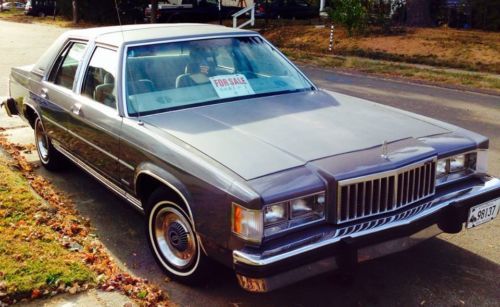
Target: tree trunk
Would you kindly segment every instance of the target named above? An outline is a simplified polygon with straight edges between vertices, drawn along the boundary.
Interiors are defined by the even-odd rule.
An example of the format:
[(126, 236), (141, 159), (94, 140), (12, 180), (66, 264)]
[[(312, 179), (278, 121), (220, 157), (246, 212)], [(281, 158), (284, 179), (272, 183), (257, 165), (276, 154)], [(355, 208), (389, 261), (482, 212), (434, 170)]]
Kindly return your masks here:
[(152, 4), (151, 11), (151, 17), (150, 19), (151, 23), (156, 23), (157, 21), (158, 2), (158, 1), (159, 0), (152, 0), (151, 3)]
[(3, 0), (0, 0), (0, 12), (3, 12)]
[(407, 17), (406, 24), (413, 27), (428, 27), (433, 25), (432, 20), (430, 14), (430, 0), (406, 0), (406, 13)]
[(76, 24), (79, 22), (78, 7), (78, 2), (77, 0), (73, 0), (72, 3), (72, 9), (73, 19), (73, 23)]

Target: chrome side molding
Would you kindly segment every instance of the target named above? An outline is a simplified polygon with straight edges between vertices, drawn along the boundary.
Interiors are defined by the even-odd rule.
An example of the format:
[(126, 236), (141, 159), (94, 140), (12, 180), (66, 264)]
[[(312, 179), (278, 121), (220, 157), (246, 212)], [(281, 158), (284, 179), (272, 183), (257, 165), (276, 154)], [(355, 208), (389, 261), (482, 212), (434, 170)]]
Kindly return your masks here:
[(100, 174), (81, 160), (66, 150), (55, 141), (53, 141), (53, 145), (58, 151), (64, 155), (78, 166), (88, 173), (97, 180), (103, 184), (109, 189), (116, 194), (124, 199), (132, 205), (136, 209), (143, 213), (144, 213), (144, 209), (142, 207), (141, 201), (118, 186)]

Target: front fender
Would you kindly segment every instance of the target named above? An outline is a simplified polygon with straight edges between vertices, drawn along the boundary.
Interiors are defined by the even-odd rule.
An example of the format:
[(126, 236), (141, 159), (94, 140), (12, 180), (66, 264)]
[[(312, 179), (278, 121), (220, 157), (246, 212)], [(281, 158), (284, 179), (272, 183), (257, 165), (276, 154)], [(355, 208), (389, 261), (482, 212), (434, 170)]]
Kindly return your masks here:
[(163, 168), (156, 165), (150, 162), (142, 163), (136, 168), (134, 178), (134, 190), (136, 195), (138, 195), (138, 182), (142, 174), (152, 177), (161, 182), (178, 194), (180, 198), (184, 201), (184, 205), (186, 206), (191, 219), (194, 220), (191, 208), (192, 199), (188, 190), (182, 182)]

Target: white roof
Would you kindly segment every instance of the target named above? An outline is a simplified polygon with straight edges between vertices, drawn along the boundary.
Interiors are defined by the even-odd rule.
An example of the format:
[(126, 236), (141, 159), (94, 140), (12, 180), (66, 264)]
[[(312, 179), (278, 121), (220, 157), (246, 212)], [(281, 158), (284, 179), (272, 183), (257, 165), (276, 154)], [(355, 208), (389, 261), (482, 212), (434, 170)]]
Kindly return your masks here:
[(178, 24), (154, 24), (132, 25), (104, 27), (91, 28), (85, 29), (68, 31), (66, 34), (71, 37), (78, 37), (96, 41), (96, 42), (115, 46), (119, 46), (123, 43), (129, 43), (146, 41), (165, 40), (173, 38), (194, 37), (212, 36), (216, 35), (235, 34), (247, 34), (256, 33), (253, 31), (236, 29), (218, 25), (208, 24), (184, 23)]

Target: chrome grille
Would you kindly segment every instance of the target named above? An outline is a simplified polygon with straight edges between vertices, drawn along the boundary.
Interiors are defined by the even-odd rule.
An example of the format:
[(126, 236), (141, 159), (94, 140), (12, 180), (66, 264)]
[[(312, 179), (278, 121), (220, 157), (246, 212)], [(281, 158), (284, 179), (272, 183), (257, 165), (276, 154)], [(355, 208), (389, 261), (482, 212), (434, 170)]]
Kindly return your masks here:
[(337, 222), (341, 223), (396, 210), (411, 204), (427, 197), (435, 193), (435, 164), (436, 159), (432, 159), (416, 163), (396, 170), (340, 181), (339, 184), (337, 204)]

